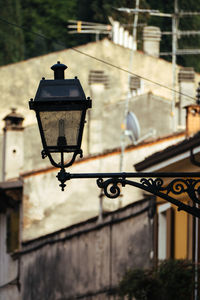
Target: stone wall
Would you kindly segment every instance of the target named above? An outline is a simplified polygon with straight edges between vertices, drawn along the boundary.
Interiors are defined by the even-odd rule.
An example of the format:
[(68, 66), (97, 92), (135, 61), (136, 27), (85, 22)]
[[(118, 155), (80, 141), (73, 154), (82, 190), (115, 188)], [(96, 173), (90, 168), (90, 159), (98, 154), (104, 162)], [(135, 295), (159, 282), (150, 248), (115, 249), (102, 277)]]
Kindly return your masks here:
[(152, 231), (153, 225), (148, 216), (150, 202), (150, 198), (128, 206), (113, 213), (109, 213), (103, 217), (101, 223), (96, 217), (87, 221), (62, 230), (58, 232), (23, 244), (23, 248), (21, 254), (21, 266), (22, 300), (57, 300), (86, 299), (90, 300), (99, 299), (114, 299), (114, 296), (109, 298), (108, 293), (115, 289), (126, 270), (130, 268), (148, 268), (151, 263), (150, 255), (152, 248)]

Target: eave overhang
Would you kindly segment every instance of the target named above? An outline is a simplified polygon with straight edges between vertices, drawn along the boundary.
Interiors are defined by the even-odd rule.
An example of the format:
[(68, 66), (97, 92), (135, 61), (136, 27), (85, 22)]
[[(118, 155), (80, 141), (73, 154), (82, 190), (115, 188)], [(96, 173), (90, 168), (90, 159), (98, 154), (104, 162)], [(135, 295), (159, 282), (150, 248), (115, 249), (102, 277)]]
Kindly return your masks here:
[(135, 169), (139, 172), (144, 171), (148, 172), (151, 171), (155, 171), (163, 168), (173, 163), (190, 157), (191, 153), (192, 148), (193, 149), (193, 153), (196, 154), (200, 152), (200, 133), (199, 131), (196, 135), (181, 142), (175, 145), (169, 147), (162, 151), (157, 152), (138, 163), (134, 165)]

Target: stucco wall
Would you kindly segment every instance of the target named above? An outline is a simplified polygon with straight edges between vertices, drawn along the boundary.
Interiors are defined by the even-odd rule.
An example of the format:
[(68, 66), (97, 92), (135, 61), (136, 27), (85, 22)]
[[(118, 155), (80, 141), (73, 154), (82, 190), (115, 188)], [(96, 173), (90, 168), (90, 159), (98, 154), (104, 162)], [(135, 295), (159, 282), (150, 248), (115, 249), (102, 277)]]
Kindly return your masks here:
[(152, 246), (152, 224), (149, 220), (148, 215), (149, 200), (145, 200), (113, 213), (104, 216), (103, 222), (99, 222), (95, 219), (86, 222), (34, 241), (24, 244), (21, 256), (21, 263), (22, 300), (51, 300), (92, 299), (108, 299), (107, 293), (111, 288), (115, 288), (126, 270), (130, 268), (148, 268), (151, 263), (150, 254)]
[[(141, 137), (148, 133), (151, 129), (155, 129), (155, 135), (152, 137), (160, 137), (168, 135), (172, 132), (171, 123), (172, 118), (170, 114), (171, 108), (170, 102), (159, 97), (157, 97), (151, 94), (145, 94), (145, 95), (134, 98), (130, 100), (129, 105), (130, 111), (134, 112), (139, 121), (141, 132)], [(88, 140), (88, 128), (89, 124), (87, 123), (85, 127), (82, 145), (83, 153), (85, 157), (89, 154), (88, 151), (92, 150), (92, 146), (94, 143), (98, 154), (103, 151), (120, 147), (121, 141), (121, 125), (124, 121), (124, 101), (120, 101), (116, 104), (107, 104), (99, 117), (99, 121), (101, 124), (101, 136), (98, 131), (98, 143), (91, 139)], [(38, 126), (36, 124), (27, 126), (24, 131), (24, 156), (25, 162), (23, 166), (23, 172), (34, 170), (50, 165), (49, 161), (41, 158), (42, 143), (39, 134)], [(133, 142), (127, 136), (124, 144), (129, 145)], [(97, 128), (91, 128), (96, 132)]]
[[(6, 66), (0, 67), (0, 78), (1, 102), (0, 121), (9, 113), (10, 107), (17, 107), (19, 112), (26, 116), (25, 124), (31, 124), (36, 122), (34, 114), (28, 107), (28, 102), (30, 98), (34, 98), (39, 82), (42, 78), (53, 79), (53, 73), (50, 67), (58, 61), (65, 63), (69, 67), (66, 72), (66, 78), (72, 78), (78, 75), (87, 97), (91, 95), (88, 83), (89, 70), (103, 70), (108, 75), (110, 88), (106, 90), (105, 94), (104, 103), (116, 102), (126, 98), (128, 86), (128, 73), (105, 64), (88, 56), (81, 54), (83, 53), (98, 58), (116, 66), (129, 70), (130, 54), (130, 50), (121, 46), (117, 45), (106, 39), (97, 42), (91, 43), (77, 47), (78, 52), (71, 49), (67, 49)], [(158, 59), (135, 50), (133, 57), (133, 62), (130, 69), (133, 73), (159, 83), (172, 89), (172, 67), (170, 63), (162, 59)], [(147, 81), (143, 79), (144, 93), (151, 91), (155, 94), (166, 98), (167, 99), (172, 99), (172, 91)], [(196, 87), (200, 77), (196, 73)], [(4, 125), (1, 122), (1, 127)]]
[[(24, 221), (23, 240), (31, 239), (54, 231), (88, 219), (89, 218), (98, 215), (99, 209), (99, 199), (100, 189), (97, 187), (95, 179), (75, 179), (68, 182), (64, 192), (60, 191), (59, 183), (56, 177), (58, 170), (52, 169), (23, 175), (24, 183), (23, 205), (24, 213)], [(67, 170), (72, 173), (110, 172), (119, 172), (120, 152), (118, 151), (112, 153), (84, 160), (80, 160)], [(157, 142), (144, 144), (145, 145), (130, 148), (125, 152), (124, 159), (124, 171), (129, 172), (134, 172), (133, 164), (142, 160), (147, 156), (153, 153), (161, 150), (183, 139), (185, 135), (180, 135), (175, 137), (161, 140)], [(116, 199), (109, 199), (105, 197), (103, 203), (103, 207), (105, 211), (111, 211), (116, 209), (120, 206), (124, 206), (142, 198), (143, 192), (133, 187), (127, 186), (122, 189), (123, 197)]]
[[(24, 151), (25, 159), (23, 171), (28, 171), (50, 165), (46, 160), (42, 160), (40, 154), (42, 148), (34, 112), (29, 110), (28, 106), (28, 102), (30, 98), (34, 97), (40, 80), (44, 76), (48, 79), (53, 78), (53, 73), (50, 67), (59, 60), (70, 67), (66, 70), (66, 78), (73, 78), (76, 74), (81, 81), (87, 97), (91, 95), (91, 87), (88, 82), (88, 78), (90, 70), (103, 70), (108, 77), (109, 81), (109, 88), (104, 90), (101, 97), (97, 98), (101, 103), (98, 107), (103, 105), (101, 118), (102, 124), (102, 149), (112, 149), (120, 146), (121, 134), (121, 124), (124, 118), (125, 101), (127, 97), (128, 85), (128, 75), (127, 73), (84, 55), (71, 49), (67, 49), (6, 66), (0, 67), (1, 82), (0, 80), (1, 95), (0, 127), (4, 126), (2, 120), (9, 111), (11, 107), (17, 107), (19, 113), (23, 114), (25, 118), (24, 124), (26, 128), (24, 132)], [(143, 95), (131, 98), (129, 104), (129, 110), (133, 111), (139, 120), (141, 128), (141, 135), (145, 135), (150, 128), (156, 129), (158, 137), (168, 134), (172, 131), (172, 123), (170, 98), (172, 98), (171, 91), (149, 82), (142, 80), (143, 91)], [(171, 64), (163, 59), (158, 59), (147, 55), (139, 51), (135, 51), (133, 57), (132, 72), (154, 81), (159, 82), (168, 87), (172, 87)], [(101, 41), (80, 46), (78, 50), (92, 56), (99, 58), (122, 68), (129, 69), (130, 50), (105, 39)], [(91, 144), (95, 141), (88, 142), (88, 132), (89, 124), (86, 124), (82, 146), (85, 155), (87, 155)], [(92, 100), (95, 109), (97, 99)], [(196, 81), (200, 80), (199, 75), (196, 73)], [(131, 143), (127, 137), (126, 144)], [(151, 91), (155, 95), (150, 95)]]

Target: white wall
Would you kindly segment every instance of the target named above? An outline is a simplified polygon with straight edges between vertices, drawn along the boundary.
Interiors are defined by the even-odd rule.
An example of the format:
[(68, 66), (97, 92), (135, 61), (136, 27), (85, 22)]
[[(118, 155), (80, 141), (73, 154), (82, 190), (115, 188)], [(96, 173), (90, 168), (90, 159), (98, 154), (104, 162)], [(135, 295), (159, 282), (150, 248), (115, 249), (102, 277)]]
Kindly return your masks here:
[[(68, 182), (64, 192), (61, 192), (56, 176), (58, 170), (54, 169), (47, 171), (36, 172), (32, 174), (23, 174), (24, 182), (24, 197), (23, 201), (24, 213), (24, 224), (23, 239), (28, 240), (60, 229), (98, 215), (99, 207), (99, 199), (100, 189), (97, 187), (95, 179), (75, 179)], [(73, 173), (111, 172), (119, 172), (119, 167), (120, 153), (116, 152), (107, 155), (103, 155), (97, 158), (92, 158), (78, 162), (66, 171)], [(158, 142), (148, 144), (136, 147), (126, 151), (124, 159), (124, 171), (129, 172), (134, 172), (133, 165), (153, 153), (163, 149), (181, 140), (185, 136), (181, 135), (180, 136), (162, 140)], [(104, 198), (104, 211), (110, 211), (117, 209), (120, 205), (124, 206), (135, 201), (143, 198), (143, 192), (133, 187), (127, 186), (122, 189), (123, 198), (113, 199)]]

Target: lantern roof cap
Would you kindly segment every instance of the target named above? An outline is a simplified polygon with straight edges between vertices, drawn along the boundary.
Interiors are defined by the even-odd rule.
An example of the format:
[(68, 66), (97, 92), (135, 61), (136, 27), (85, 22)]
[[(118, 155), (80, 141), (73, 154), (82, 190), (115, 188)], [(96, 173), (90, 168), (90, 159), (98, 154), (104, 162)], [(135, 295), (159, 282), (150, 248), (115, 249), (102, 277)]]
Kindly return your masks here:
[(54, 72), (54, 79), (64, 79), (64, 72), (66, 68), (67, 70), (67, 66), (65, 64), (61, 64), (59, 60), (56, 65), (55, 63), (51, 68)]
[(63, 70), (67, 69), (67, 66), (65, 64), (61, 64), (59, 60), (58, 62), (51, 67), (52, 70), (59, 69), (63, 69)]

